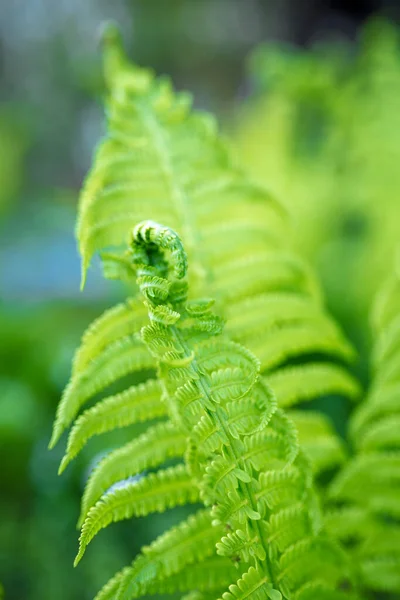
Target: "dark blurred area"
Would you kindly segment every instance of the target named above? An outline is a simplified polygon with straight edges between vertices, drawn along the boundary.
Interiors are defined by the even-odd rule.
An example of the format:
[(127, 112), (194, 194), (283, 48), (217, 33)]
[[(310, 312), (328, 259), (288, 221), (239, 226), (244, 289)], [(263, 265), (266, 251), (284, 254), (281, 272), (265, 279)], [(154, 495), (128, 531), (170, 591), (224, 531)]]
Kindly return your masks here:
[(100, 0), (0, 0), (0, 448), (0, 581), (4, 587), (6, 600), (89, 599), (114, 572), (130, 561), (136, 551), (170, 520), (179, 518), (169, 514), (146, 521), (145, 527), (141, 520), (115, 525), (103, 532), (76, 571), (72, 567), (78, 536), (75, 526), (86, 470), (99, 451), (96, 441), (61, 478), (56, 475), (63, 448), (48, 452), (47, 447), (57, 402), (69, 375), (71, 358), (85, 327), (124, 293), (117, 285), (103, 282), (99, 268), (93, 267), (84, 295), (79, 292), (80, 265), (73, 234), (79, 188), (89, 167), (93, 150), (104, 129), (101, 101), (102, 83), (98, 35), (102, 21), (112, 18), (120, 23), (130, 55), (139, 63), (171, 76), (178, 89), (187, 89), (194, 93), (196, 106), (212, 110), (224, 121), (250, 91), (245, 67), (248, 53), (262, 41), (284, 41), (307, 47), (319, 41), (342, 40), (355, 44), (359, 29), (372, 14), (382, 14), (395, 22), (400, 16), (400, 3), (379, 1), (253, 0)]

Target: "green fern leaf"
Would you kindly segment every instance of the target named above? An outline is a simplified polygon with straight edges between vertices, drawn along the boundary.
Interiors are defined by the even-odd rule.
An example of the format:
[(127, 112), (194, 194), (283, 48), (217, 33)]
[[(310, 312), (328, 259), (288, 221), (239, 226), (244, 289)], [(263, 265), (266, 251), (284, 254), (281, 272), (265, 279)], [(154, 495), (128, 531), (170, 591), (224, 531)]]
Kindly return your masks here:
[(347, 361), (352, 361), (354, 358), (354, 352), (345, 339), (335, 332), (329, 324), (329, 326), (314, 328), (306, 324), (292, 325), (276, 331), (273, 336), (267, 339), (253, 340), (252, 349), (256, 354), (260, 361), (262, 370), (276, 369), (280, 365), (290, 359), (305, 355), (312, 355), (316, 353), (325, 353), (331, 357), (340, 358)]
[[(298, 451), (296, 431), (288, 418), (276, 408), (268, 388), (258, 383), (259, 365), (246, 350), (238, 352), (237, 345), (229, 346), (223, 338), (219, 344), (220, 330), (214, 324), (204, 327), (202, 320), (204, 308), (187, 311), (183, 293), (175, 300), (173, 289), (167, 297), (157, 292), (162, 268), (165, 273), (162, 250), (172, 247), (170, 272), (183, 261), (174, 249), (184, 253), (173, 230), (145, 221), (135, 228), (132, 235), (133, 262), (137, 265), (138, 281), (146, 281), (144, 296), (150, 305), (166, 307), (158, 313), (165, 316), (157, 326), (144, 329), (146, 343), (153, 345), (159, 335), (162, 340), (162, 350), (157, 352), (159, 371), (168, 405), (174, 407), (189, 435), (201, 461), (196, 472), (203, 501), (212, 507), (213, 524), (227, 524), (232, 531), (225, 536), (217, 547), (221, 556), (235, 550), (250, 569), (249, 560), (253, 558), (255, 569), (242, 576), (235, 590), (256, 597), (267, 594), (277, 587), (288, 597), (310, 580), (319, 580), (322, 563), (315, 569), (316, 557), (325, 552), (330, 555), (330, 564), (323, 569), (323, 579), (329, 581), (328, 589), (337, 589), (346, 564), (345, 555), (324, 537), (319, 535), (320, 521), (317, 501), (312, 489), (312, 478), (308, 463)], [(267, 415), (264, 427), (242, 432), (231, 425), (242, 416), (237, 409), (231, 410), (235, 403), (243, 403), (247, 412), (253, 390), (257, 391), (253, 398), (253, 408)], [(274, 467), (260, 472), (256, 457), (263, 434), (269, 430), (274, 433), (269, 440), (273, 448)], [(272, 461), (266, 446), (261, 449), (262, 461)], [(260, 564), (263, 572), (262, 581), (254, 578)], [(271, 544), (266, 541), (271, 532), (276, 542)], [(155, 264), (160, 264), (157, 277), (152, 278), (157, 272)], [(169, 311), (178, 316), (171, 320)], [(204, 357), (209, 351), (210, 359), (205, 361)], [(248, 437), (253, 445), (244, 443)], [(150, 320), (154, 311), (150, 306)], [(185, 413), (190, 406), (190, 415)], [(207, 322), (214, 323), (209, 316)], [(283, 437), (284, 444), (278, 444)]]
[[(288, 251), (285, 211), (262, 189), (250, 182), (234, 165), (211, 117), (191, 111), (188, 94), (176, 94), (167, 80), (155, 78), (151, 72), (131, 65), (123, 54), (117, 32), (110, 28), (105, 35), (105, 74), (109, 93), (107, 136), (99, 148), (81, 196), (77, 228), (84, 280), (93, 253), (102, 252), (109, 264), (109, 275), (133, 282), (134, 272), (151, 323), (142, 327), (143, 309), (136, 310), (136, 303), (101, 318), (78, 355), (73, 377), (61, 400), (52, 440), (53, 445), (75, 418), (83, 404), (127, 374), (156, 369), (164, 403), (144, 395), (143, 404), (150, 403), (143, 420), (167, 414), (188, 442), (185, 455), (189, 465), (163, 470), (103, 495), (91, 509), (88, 499), (77, 562), (94, 535), (110, 522), (198, 500), (200, 492), (204, 501), (212, 505), (212, 521), (221, 540), (220, 520), (234, 536), (240, 531), (248, 541), (258, 538), (239, 566), (241, 576), (235, 590), (239, 594), (276, 599), (281, 595), (275, 589), (290, 549), (304, 542), (304, 522), (312, 543), (304, 544), (297, 564), (287, 562), (290, 574), (282, 584), (288, 597), (293, 597), (305, 580), (293, 575), (300, 565), (312, 563), (320, 537), (320, 514), (312, 487), (311, 469), (299, 448), (294, 424), (278, 409), (268, 386), (268, 374), (280, 375), (291, 403), (336, 389), (352, 396), (355, 385), (333, 366), (337, 360), (345, 364), (355, 359), (353, 350), (322, 309), (319, 290), (310, 269)], [(106, 587), (103, 597), (129, 598), (148, 590), (190, 590), (186, 572), (162, 574), (162, 562), (141, 556)], [(79, 417), (71, 435), (64, 466), (92, 435), (139, 419), (134, 409), (129, 417), (117, 400), (107, 398)], [(128, 457), (133, 444), (109, 457), (92, 480), (103, 489), (106, 483), (128, 472)], [(225, 576), (217, 576), (218, 569), (232, 566), (214, 551), (205, 558), (210, 559), (210, 579), (204, 578), (204, 561), (190, 562), (193, 579), (208, 581), (206, 589), (218, 592)], [(188, 262), (179, 235), (153, 221), (135, 225), (149, 215), (181, 232), (190, 261), (191, 292), (216, 296), (216, 314), (208, 301), (187, 301), (187, 284), (177, 281), (184, 276)], [(312, 355), (315, 366), (332, 365), (323, 387), (314, 371), (306, 369)], [(308, 381), (293, 383), (286, 363), (294, 359)], [(224, 319), (231, 314), (233, 343), (220, 336)], [(134, 469), (151, 460), (141, 438), (140, 446), (144, 456), (136, 455), (130, 467)], [(273, 531), (276, 547), (271, 559), (264, 520), (276, 527)], [(325, 569), (328, 590), (337, 587), (336, 570)], [(290, 515), (292, 540), (278, 515)], [(293, 509), (303, 502), (309, 521)], [(268, 575), (268, 581), (256, 581), (261, 572)], [(335, 553), (326, 541), (327, 557)], [(159, 461), (169, 454), (160, 448)], [(236, 342), (244, 343), (258, 359)], [(317, 579), (316, 569), (309, 576)]]
[(257, 569), (250, 567), (250, 569), (238, 580), (236, 584), (229, 586), (229, 592), (225, 592), (222, 596), (222, 600), (243, 600), (247, 599), (256, 600), (281, 600), (282, 597), (279, 591), (273, 589), (272, 584), (268, 581), (268, 577)]
[(117, 482), (139, 474), (147, 469), (157, 467), (163, 464), (168, 458), (181, 457), (185, 451), (187, 443), (185, 435), (169, 422), (153, 425), (147, 431), (131, 442), (115, 450), (106, 456), (97, 466), (91, 474), (85, 488), (82, 500), (81, 514), (79, 522), (81, 526), (90, 507), (94, 505), (104, 492)]
[(135, 336), (126, 336), (110, 345), (96, 358), (89, 363), (83, 372), (72, 378), (65, 390), (57, 411), (50, 447), (55, 445), (63, 432), (72, 422), (82, 405), (97, 393), (106, 388), (119, 379), (126, 375), (148, 369), (152, 369), (154, 365), (154, 360), (140, 340)]
[(111, 344), (124, 337), (136, 334), (146, 322), (147, 317), (147, 313), (142, 302), (134, 298), (129, 298), (123, 303), (115, 306), (105, 312), (97, 319), (92, 323), (84, 334), (79, 348), (74, 358), (72, 368), (72, 375), (75, 376), (84, 371), (91, 361)]
[[(110, 246), (126, 246), (130, 228), (150, 214), (152, 218), (181, 232), (191, 263), (192, 285), (197, 290), (209, 281), (212, 293), (218, 300), (218, 310), (228, 317), (228, 331), (235, 340), (243, 343), (260, 357), (263, 371), (274, 368), (287, 358), (299, 357), (310, 352), (324, 354), (327, 359), (339, 357), (347, 362), (352, 352), (339, 334), (332, 331), (332, 323), (320, 306), (320, 293), (308, 268), (286, 249), (287, 228), (285, 211), (261, 188), (248, 181), (233, 163), (225, 146), (219, 138), (214, 119), (190, 110), (191, 99), (187, 94), (175, 93), (166, 79), (157, 80), (151, 72), (130, 64), (123, 54), (116, 32), (106, 36), (105, 51), (106, 80), (109, 90), (108, 134), (97, 152), (92, 170), (87, 180), (81, 197), (77, 230), (85, 274), (92, 253)], [(331, 386), (350, 387), (336, 377)], [(289, 326), (288, 334), (271, 330), (279, 325), (283, 331)], [(289, 327), (296, 323), (300, 327), (294, 331)], [(325, 386), (329, 387), (329, 371)], [(277, 333), (281, 339), (274, 342)], [(270, 330), (271, 335), (262, 335)]]
[(214, 554), (215, 544), (222, 532), (221, 528), (213, 526), (209, 510), (200, 510), (195, 515), (191, 515), (188, 519), (160, 536), (150, 546), (143, 548), (142, 553), (133, 563), (131, 567), (125, 568), (122, 575), (118, 579), (118, 595), (125, 600), (143, 595), (149, 585), (154, 586), (163, 579), (182, 572), (188, 565), (203, 561)]
[(234, 578), (237, 573), (236, 568), (229, 559), (211, 557), (206, 559), (202, 562), (195, 563), (188, 566), (181, 572), (164, 579), (145, 589), (145, 593), (150, 594), (160, 593), (163, 594), (172, 594), (176, 592), (186, 592), (195, 589), (202, 591), (213, 591), (217, 594)]
[(95, 596), (95, 600), (115, 600), (119, 587), (121, 582), (129, 571), (130, 567), (126, 567), (115, 574), (103, 587)]
[(85, 411), (76, 421), (69, 435), (66, 453), (61, 463), (59, 471), (61, 473), (72, 459), (78, 454), (91, 437), (102, 434), (107, 431), (156, 418), (165, 416), (167, 411), (165, 406), (161, 400), (161, 388), (158, 381), (149, 379), (146, 383), (131, 387), (120, 393), (104, 399), (91, 408)]
[(400, 580), (397, 574), (400, 563), (400, 421), (398, 393), (399, 389), (400, 349), (399, 308), (398, 302), (400, 285), (398, 275), (387, 282), (377, 300), (373, 319), (376, 327), (376, 341), (374, 353), (374, 376), (372, 386), (364, 404), (359, 407), (352, 419), (350, 429), (356, 453), (334, 480), (329, 488), (332, 510), (327, 519), (327, 525), (332, 534), (346, 543), (351, 550), (363, 589), (398, 594), (400, 590)]
[(134, 483), (128, 483), (117, 489), (104, 495), (90, 510), (83, 524), (80, 539), (80, 548), (75, 561), (75, 565), (80, 561), (88, 544), (98, 532), (112, 522), (116, 522), (134, 516), (144, 516), (154, 512), (162, 512), (168, 508), (198, 501), (198, 490), (182, 464), (147, 476)]
[[(318, 539), (304, 539), (291, 546), (284, 552), (279, 561), (279, 574), (278, 578), (283, 595), (287, 595), (289, 589), (295, 589), (307, 584), (314, 579), (318, 580), (333, 581), (337, 585), (348, 578), (349, 574), (346, 570), (346, 561), (342, 550), (338, 547), (336, 547), (329, 541), (320, 538)], [(305, 561), (305, 556), (309, 558)], [(332, 590), (336, 589), (332, 586)]]

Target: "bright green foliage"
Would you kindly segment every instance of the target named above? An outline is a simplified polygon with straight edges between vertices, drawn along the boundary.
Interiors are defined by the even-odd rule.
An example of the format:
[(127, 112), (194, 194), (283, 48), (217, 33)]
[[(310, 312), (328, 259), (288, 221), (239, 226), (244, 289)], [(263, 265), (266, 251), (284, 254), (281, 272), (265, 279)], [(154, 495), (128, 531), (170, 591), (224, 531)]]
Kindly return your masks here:
[(163, 512), (168, 508), (196, 502), (199, 498), (198, 490), (194, 485), (189, 473), (183, 465), (168, 468), (142, 478), (138, 481), (124, 484), (112, 491), (105, 494), (89, 511), (82, 527), (79, 552), (75, 561), (76, 565), (82, 556), (87, 545), (99, 531), (110, 523), (136, 516), (144, 516), (156, 512)]
[(399, 140), (400, 62), (399, 31), (393, 24), (376, 19), (365, 27), (357, 44), (332, 43), (308, 49), (276, 47), (259, 47), (253, 55), (252, 70), (258, 83), (258, 90), (242, 108), (235, 135), (241, 158), (252, 176), (282, 199), (295, 222), (294, 234), (300, 248), (319, 268), (329, 296), (330, 304), (347, 320), (360, 326), (361, 317), (366, 317), (376, 289), (384, 278), (400, 233), (398, 205), (400, 146)]
[(373, 357), (373, 381), (366, 401), (355, 413), (350, 423), (350, 431), (355, 451), (355, 455), (333, 482), (330, 491), (330, 497), (342, 506), (328, 515), (327, 523), (333, 534), (343, 541), (350, 542), (365, 587), (377, 591), (400, 592), (400, 327), (400, 279), (398, 275), (387, 283), (378, 299), (374, 316), (374, 325), (376, 340)]
[(91, 506), (113, 485), (133, 475), (137, 475), (148, 469), (157, 467), (163, 464), (168, 458), (181, 457), (186, 449), (186, 436), (168, 421), (149, 427), (147, 431), (136, 439), (108, 454), (92, 472), (88, 481), (82, 501), (82, 513), (80, 524), (82, 523)]
[[(233, 162), (227, 149), (220, 139), (213, 119), (208, 115), (190, 111), (190, 99), (187, 94), (175, 94), (167, 79), (156, 80), (150, 72), (131, 65), (123, 55), (117, 34), (112, 27), (105, 35), (105, 71), (109, 92), (107, 137), (100, 145), (81, 197), (77, 230), (83, 261), (84, 277), (92, 254), (101, 249), (108, 276), (134, 282), (135, 275), (125, 253), (128, 232), (137, 222), (150, 216), (181, 232), (191, 264), (191, 289), (202, 295), (206, 290), (217, 299), (217, 312), (228, 321), (227, 332), (232, 339), (244, 344), (255, 352), (261, 362), (261, 371), (276, 379), (283, 405), (292, 405), (333, 393), (352, 398), (359, 396), (359, 386), (348, 371), (347, 364), (354, 359), (353, 350), (322, 307), (316, 282), (306, 266), (288, 247), (289, 231), (283, 209), (261, 188), (254, 185)], [(137, 336), (145, 318), (143, 308), (133, 299), (111, 310), (93, 324), (85, 336), (74, 363), (73, 374), (59, 407), (52, 440), (53, 445), (76, 416), (81, 406), (127, 375), (155, 369), (155, 362)], [(92, 411), (71, 435), (71, 450), (64, 466), (91, 435), (98, 433)], [(115, 409), (115, 421), (123, 425), (128, 423)], [(103, 411), (112, 410), (115, 401), (106, 400)], [(287, 367), (287, 361), (295, 361), (297, 367)], [(298, 384), (300, 372), (303, 384)], [(100, 425), (102, 432), (108, 427)]]
[[(312, 476), (337, 467), (345, 460), (345, 450), (326, 417), (317, 413), (293, 411), (291, 420), (282, 410), (333, 393), (355, 400), (361, 391), (347, 368), (356, 355), (323, 307), (317, 285), (307, 266), (291, 250), (285, 212), (264, 190), (248, 180), (232, 160), (210, 117), (191, 111), (187, 94), (175, 94), (168, 82), (130, 64), (123, 55), (116, 32), (110, 28), (105, 36), (105, 71), (109, 91), (107, 135), (99, 147), (81, 196), (77, 232), (82, 255), (84, 279), (92, 254), (101, 251), (106, 275), (137, 286), (146, 303), (134, 298), (106, 312), (89, 328), (75, 357), (72, 376), (59, 405), (51, 445), (73, 424), (60, 470), (64, 469), (93, 436), (136, 423), (149, 423), (146, 432), (104, 457), (90, 475), (82, 500), (79, 560), (93, 536), (112, 522), (202, 501), (206, 511), (165, 533), (103, 588), (97, 599), (139, 597), (147, 594), (181, 592), (215, 598), (285, 598), (297, 600), (353, 598), (351, 569), (341, 548), (324, 534)], [(134, 252), (127, 250), (133, 226), (149, 217), (167, 224), (165, 228), (149, 224), (135, 229)], [(189, 261), (190, 300), (183, 277)], [(215, 312), (204, 296), (216, 297)], [(299, 429), (300, 451), (294, 421)], [(92, 405), (78, 416), (88, 402)], [(169, 227), (179, 231), (181, 239)]]
[[(159, 582), (159, 555), (155, 554), (150, 565), (145, 555), (136, 559), (131, 567), (122, 571), (100, 594), (99, 598), (134, 598), (147, 591), (158, 592), (186, 589), (185, 578), (193, 589), (216, 591), (224, 584), (226, 557), (231, 558), (238, 566), (237, 582), (221, 595), (223, 599), (237, 598), (272, 599), (302, 597), (310, 587), (319, 586), (320, 597), (339, 598), (352, 597), (339, 590), (345, 581), (351, 586), (350, 566), (340, 548), (331, 542), (321, 530), (321, 517), (312, 484), (311, 468), (299, 450), (294, 425), (277, 407), (272, 392), (260, 379), (260, 364), (248, 350), (221, 337), (222, 322), (212, 311), (210, 300), (187, 300), (185, 285), (181, 282), (186, 270), (186, 256), (178, 236), (171, 230), (150, 222), (145, 222), (134, 229), (132, 262), (137, 270), (137, 280), (149, 312), (150, 324), (142, 328), (142, 338), (158, 363), (158, 372), (163, 389), (163, 399), (174, 422), (187, 436), (186, 464), (191, 480), (208, 509), (212, 528), (226, 527), (226, 531), (217, 544), (213, 560), (216, 569), (214, 578), (207, 559), (203, 568), (199, 558), (196, 568), (200, 575), (185, 568), (184, 556), (174, 565), (175, 587), (163, 579)], [(97, 504), (89, 513), (82, 529), (80, 555), (97, 530), (109, 522), (102, 505)], [(181, 479), (175, 483), (174, 490), (181, 494)], [(163, 488), (154, 489), (164, 503)], [(144, 589), (142, 565), (144, 560), (146, 569)], [(163, 251), (169, 251), (170, 269)], [(125, 517), (134, 512), (131, 502)], [(206, 556), (213, 555), (214, 540)], [(121, 516), (112, 507), (114, 519)]]

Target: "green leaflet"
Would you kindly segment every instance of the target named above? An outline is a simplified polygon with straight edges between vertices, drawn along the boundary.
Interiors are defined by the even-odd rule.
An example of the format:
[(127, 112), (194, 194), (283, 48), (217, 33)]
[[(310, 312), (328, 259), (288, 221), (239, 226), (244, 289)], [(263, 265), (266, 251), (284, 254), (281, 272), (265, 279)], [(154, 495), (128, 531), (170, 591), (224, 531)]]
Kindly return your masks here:
[(132, 298), (123, 303), (115, 306), (108, 310), (91, 324), (85, 333), (82, 338), (81, 344), (74, 357), (72, 370), (73, 376), (83, 372), (90, 362), (110, 345), (123, 337), (137, 333), (143, 325), (147, 316), (144, 305), (137, 299)]
[(168, 458), (179, 457), (183, 455), (187, 444), (185, 435), (169, 422), (153, 425), (147, 431), (131, 442), (111, 452), (99, 463), (91, 474), (85, 488), (82, 500), (81, 514), (79, 522), (81, 526), (89, 509), (108, 488), (119, 481), (138, 474), (147, 469), (157, 467), (164, 463)]
[[(213, 526), (209, 510), (200, 510), (177, 526), (164, 533), (149, 546), (144, 548), (141, 555), (137, 557), (131, 566), (126, 568), (117, 576), (118, 586), (118, 593), (121, 598), (133, 598), (144, 594), (148, 585), (153, 586), (156, 582), (181, 572), (190, 564), (203, 561), (214, 554), (214, 546), (221, 534), (221, 529)], [(108, 589), (109, 583), (103, 589), (105, 594)]]
[(243, 600), (246, 598), (251, 598), (251, 600), (262, 600), (266, 599), (273, 600), (281, 600), (282, 596), (278, 591), (274, 590), (267, 577), (253, 567), (249, 568), (248, 572), (244, 573), (241, 579), (238, 580), (236, 584), (229, 585), (229, 592), (225, 592), (222, 596), (222, 600)]
[[(329, 394), (339, 394), (352, 399), (358, 399), (361, 393), (360, 385), (349, 374), (345, 369), (333, 363), (312, 363), (304, 365), (285, 367), (271, 373), (268, 377), (268, 381), (279, 399), (279, 405), (285, 408), (305, 401), (309, 401), (322, 395)], [(303, 382), (301, 387), (297, 384), (300, 380)]]
[(161, 388), (158, 381), (149, 379), (147, 382), (133, 386), (118, 394), (104, 399), (83, 413), (76, 421), (69, 434), (66, 452), (59, 469), (60, 473), (64, 470), (70, 461), (76, 456), (91, 437), (118, 428), (145, 421), (166, 415), (166, 407), (161, 401)]
[(368, 429), (371, 423), (378, 421), (383, 417), (400, 412), (400, 384), (395, 384), (382, 388), (377, 388), (376, 391), (372, 388), (369, 394), (368, 401), (363, 403), (352, 417), (350, 424), (350, 434), (356, 445), (363, 437), (363, 432)]
[(277, 330), (271, 338), (267, 340), (261, 338), (253, 341), (252, 348), (257, 354), (264, 369), (274, 369), (289, 359), (310, 355), (317, 353), (324, 353), (329, 356), (346, 359), (348, 361), (355, 357), (352, 349), (344, 338), (332, 330), (331, 326), (323, 327), (321, 325), (316, 329), (306, 324), (297, 325), (289, 326), (281, 330)]
[(136, 336), (130, 335), (117, 340), (108, 346), (96, 357), (91, 361), (83, 371), (72, 377), (64, 392), (58, 407), (56, 419), (54, 425), (50, 448), (55, 445), (63, 432), (72, 422), (82, 405), (98, 393), (106, 388), (119, 379), (129, 374), (153, 368), (154, 362), (146, 349)]
[(279, 562), (279, 566), (276, 567), (279, 571), (278, 579), (283, 593), (286, 596), (291, 593), (288, 591), (293, 587), (301, 589), (302, 585), (309, 585), (313, 577), (317, 580), (325, 582), (328, 581), (335, 582), (330, 591), (336, 592), (340, 590), (339, 583), (348, 576), (343, 558), (343, 552), (337, 545), (337, 547), (329, 540), (321, 537), (317, 539), (303, 539), (289, 547), (281, 556)]
[(172, 575), (153, 585), (146, 586), (144, 591), (149, 594), (153, 594), (157, 592), (164, 594), (171, 594), (175, 592), (186, 592), (194, 589), (202, 591), (210, 591), (218, 595), (223, 586), (228, 584), (236, 574), (236, 568), (229, 559), (221, 559), (221, 557), (212, 557), (190, 565), (177, 574)]
[(183, 464), (148, 475), (132, 483), (123, 483), (121, 487), (107, 493), (91, 508), (83, 524), (80, 539), (80, 546), (78, 554), (75, 560), (75, 565), (80, 561), (88, 544), (99, 531), (111, 523), (136, 516), (145, 516), (153, 512), (163, 512), (168, 508), (198, 501), (198, 491)]

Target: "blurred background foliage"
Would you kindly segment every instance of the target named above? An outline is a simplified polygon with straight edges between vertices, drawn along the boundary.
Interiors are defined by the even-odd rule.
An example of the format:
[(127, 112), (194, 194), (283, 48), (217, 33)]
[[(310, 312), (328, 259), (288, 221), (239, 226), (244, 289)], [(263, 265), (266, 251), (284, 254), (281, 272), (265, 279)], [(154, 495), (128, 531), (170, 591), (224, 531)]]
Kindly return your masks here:
[(286, 205), (292, 218), (295, 243), (319, 272), (330, 308), (359, 343), (367, 344), (365, 324), (371, 302), (393, 259), (400, 236), (400, 169), (400, 49), (400, 40), (398, 28), (388, 21), (375, 18), (363, 28), (356, 44), (321, 41), (313, 48), (300, 50), (289, 46), (272, 47), (267, 45), (258, 48), (252, 56), (251, 67), (257, 91), (241, 109), (236, 134), (240, 157), (254, 177), (269, 187)]
[[(193, 91), (196, 106), (216, 112), (236, 148), (237, 157), (256, 178), (264, 182), (291, 210), (295, 243), (320, 272), (330, 305), (360, 349), (366, 347), (366, 315), (370, 300), (399, 238), (400, 128), (400, 76), (397, 2), (368, 2), (299, 0), (122, 0), (17, 0), (0, 2), (0, 461), (0, 580), (4, 586), (6, 600), (89, 599), (113, 573), (132, 558), (136, 550), (181, 515), (169, 514), (147, 521), (124, 522), (104, 531), (77, 571), (71, 568), (77, 545), (76, 521), (82, 489), (88, 467), (105, 448), (94, 440), (80, 459), (59, 479), (56, 474), (63, 447), (50, 453), (46, 450), (56, 405), (69, 375), (71, 358), (86, 325), (124, 294), (120, 286), (103, 282), (98, 267), (92, 269), (84, 295), (79, 295), (79, 261), (73, 236), (78, 190), (90, 164), (92, 151), (103, 130), (101, 99), (102, 82), (97, 44), (100, 23), (109, 17), (121, 23), (130, 54), (139, 63), (171, 75), (176, 87)], [(105, 442), (110, 447), (117, 441), (110, 435)], [(373, 13), (382, 17), (371, 21)]]

